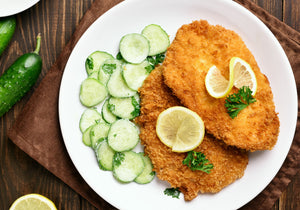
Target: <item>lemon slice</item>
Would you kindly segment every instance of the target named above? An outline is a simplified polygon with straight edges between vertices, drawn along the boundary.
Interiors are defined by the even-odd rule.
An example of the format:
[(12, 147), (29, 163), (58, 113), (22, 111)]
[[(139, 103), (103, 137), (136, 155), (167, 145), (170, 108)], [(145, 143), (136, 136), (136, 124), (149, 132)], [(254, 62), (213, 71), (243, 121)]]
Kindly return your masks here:
[(233, 86), (234, 77), (232, 68), (230, 68), (229, 77), (229, 81), (224, 77), (216, 66), (212, 66), (209, 70), (206, 76), (205, 81), (205, 85), (208, 92), (212, 97), (217, 98), (221, 98), (226, 96), (231, 90)]
[(167, 146), (171, 148), (175, 152), (185, 152), (190, 151), (194, 149), (199, 146), (203, 139), (205, 133), (204, 124), (201, 118), (198, 114), (184, 107), (179, 106), (175, 106), (162, 111), (157, 119), (156, 130), (157, 135), (162, 142)]
[(45, 197), (41, 195), (37, 194), (27, 194), (17, 199), (12, 205), (9, 210), (34, 210), (32, 209), (39, 210), (57, 210), (56, 206), (55, 205), (52, 201)]
[(244, 86), (248, 86), (251, 89), (253, 97), (255, 95), (257, 88), (257, 83), (255, 74), (252, 69), (250, 65), (245, 61), (242, 59), (238, 57), (232, 57), (230, 61), (230, 68), (234, 73), (234, 86), (238, 88), (240, 88)]

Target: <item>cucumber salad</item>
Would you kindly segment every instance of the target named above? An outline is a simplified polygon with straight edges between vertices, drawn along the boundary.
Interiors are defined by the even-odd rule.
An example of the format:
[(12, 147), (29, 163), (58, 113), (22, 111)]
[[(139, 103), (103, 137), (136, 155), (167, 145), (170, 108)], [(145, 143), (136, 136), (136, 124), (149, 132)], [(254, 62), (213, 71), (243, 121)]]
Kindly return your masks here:
[(143, 153), (134, 151), (140, 141), (139, 136), (139, 128), (132, 120), (139, 115), (140, 109), (140, 101), (138, 90), (152, 70), (164, 60), (166, 50), (170, 44), (169, 35), (158, 25), (154, 24), (150, 24), (143, 29), (141, 33), (131, 33), (124, 36), (120, 39), (119, 46), (119, 52), (115, 57), (107, 52), (101, 51), (95, 51), (88, 56), (85, 63), (85, 68), (88, 76), (81, 82), (79, 98), (82, 105), (86, 107), (80, 118), (79, 126), (82, 133), (82, 140), (85, 145), (90, 147), (94, 151), (100, 170), (112, 171), (113, 176), (119, 181), (123, 183), (134, 182), (141, 184), (145, 184), (151, 182), (155, 175), (150, 158)]

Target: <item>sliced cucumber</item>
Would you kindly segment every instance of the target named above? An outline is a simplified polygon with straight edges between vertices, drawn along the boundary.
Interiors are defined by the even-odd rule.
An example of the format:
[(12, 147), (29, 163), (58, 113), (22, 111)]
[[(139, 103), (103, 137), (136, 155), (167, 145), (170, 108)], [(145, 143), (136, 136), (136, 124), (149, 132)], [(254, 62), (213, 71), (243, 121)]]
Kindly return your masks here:
[(98, 80), (98, 72), (95, 71), (93, 72), (89, 75), (88, 74), (88, 78), (92, 78)]
[(98, 123), (92, 127), (90, 131), (90, 135), (91, 147), (94, 149), (96, 149), (98, 144), (106, 138), (107, 138), (109, 129), (110, 129), (110, 125), (109, 125), (105, 123)]
[(150, 24), (143, 29), (142, 34), (143, 35), (148, 39), (150, 43), (150, 47), (149, 56), (151, 56), (162, 53), (166, 51), (170, 44), (170, 42), (168, 34), (158, 25), (154, 24)]
[(106, 97), (108, 93), (105, 86), (97, 80), (92, 78), (87, 78), (82, 82), (80, 90), (80, 100), (83, 105), (87, 107), (91, 107), (96, 105), (102, 102)]
[(140, 174), (141, 174), (144, 169), (145, 165), (143, 159), (140, 154), (136, 153), (132, 151), (128, 151), (126, 152), (117, 152), (114, 154), (113, 161), (113, 174), (115, 178), (121, 182), (126, 183), (133, 181)]
[(91, 147), (90, 131), (91, 130), (93, 126), (91, 126), (85, 130), (82, 135), (82, 140), (85, 145)]
[(105, 60), (109, 59), (113, 59), (113, 56), (110, 54), (106, 52), (100, 51), (95, 51), (87, 57), (85, 64), (86, 70), (88, 75), (92, 74), (94, 72), (98, 72), (101, 66)]
[(139, 131), (135, 124), (130, 121), (126, 119), (120, 119), (113, 123), (110, 128), (108, 135), (108, 143), (111, 148), (116, 151), (119, 152), (127, 151), (133, 149), (138, 144), (139, 140)]
[(109, 103), (108, 105), (108, 100), (110, 99), (107, 99), (104, 103), (102, 107), (102, 116), (105, 121), (110, 124), (111, 124), (117, 120), (119, 118), (111, 112), (108, 107)]
[(116, 69), (120, 69), (122, 64), (122, 62), (118, 60), (114, 59), (107, 59), (109, 60), (105, 60), (103, 64), (102, 64), (98, 73), (98, 79), (102, 84), (106, 85), (111, 75)]
[(140, 184), (145, 184), (149, 183), (153, 180), (155, 176), (155, 172), (153, 170), (153, 166), (151, 161), (149, 157), (144, 155), (144, 153), (139, 153), (142, 157), (144, 161), (145, 165), (145, 167), (142, 173), (137, 177), (136, 177), (134, 181)]
[(127, 62), (132, 63), (140, 63), (145, 60), (149, 53), (150, 47), (148, 39), (142, 35), (137, 33), (133, 33), (123, 36), (122, 38), (119, 45), (119, 49), (122, 56)]
[(137, 93), (135, 96), (133, 96), (125, 98), (121, 98), (111, 97), (108, 102), (108, 107), (111, 112), (115, 115), (123, 119), (132, 119), (138, 116), (140, 111), (139, 99), (136, 98), (139, 98)]
[(121, 69), (116, 69), (112, 75), (111, 75), (109, 80), (107, 84), (107, 87), (109, 94), (115, 97), (126, 97), (133, 96), (136, 92), (128, 87), (123, 78), (122, 75)]
[(112, 171), (113, 167), (113, 159), (115, 152), (115, 151), (110, 148), (106, 139), (98, 144), (96, 151), (95, 149), (97, 159), (98, 161), (99, 167), (103, 170), (105, 170)]
[(147, 68), (151, 68), (150, 63), (147, 61), (143, 61), (142, 63), (138, 64), (124, 64), (122, 74), (125, 81), (129, 88), (136, 91), (141, 87), (144, 81), (150, 73), (152, 71), (148, 71)]
[(103, 122), (102, 116), (101, 115), (97, 110), (96, 108), (88, 108), (90, 109), (86, 109), (82, 114), (80, 120), (79, 125), (81, 132), (83, 132), (88, 128), (91, 126), (97, 124), (95, 123)]

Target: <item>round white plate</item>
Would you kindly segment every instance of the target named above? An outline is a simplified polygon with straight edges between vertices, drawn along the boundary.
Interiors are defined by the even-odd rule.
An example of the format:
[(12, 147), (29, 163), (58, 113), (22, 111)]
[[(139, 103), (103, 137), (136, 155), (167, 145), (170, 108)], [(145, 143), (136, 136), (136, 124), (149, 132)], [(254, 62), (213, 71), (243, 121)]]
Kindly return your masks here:
[(36, 4), (40, 0), (0, 0), (0, 17), (3, 17), (13, 15), (21, 12), (27, 9)]
[[(232, 1), (214, 0), (191, 0), (187, 1), (181, 0), (154, 0), (150, 1), (134, 0), (127, 0), (114, 7), (95, 21), (83, 35), (73, 50), (66, 66), (62, 80), (59, 99), (59, 115), (62, 133), (67, 150), (74, 164), (81, 175), (94, 191), (107, 201), (118, 208), (125, 209), (203, 209), (236, 209), (244, 205), (261, 192), (272, 180), (280, 168), (287, 155), (294, 136), (297, 118), (297, 94), (294, 76), (288, 60), (278, 41), (264, 24), (250, 12), (238, 4)], [(81, 139), (82, 135), (79, 129), (79, 119), (85, 108), (80, 104), (79, 97), (80, 84), (87, 76), (85, 69), (85, 61), (88, 55), (97, 50), (106, 51), (114, 55), (118, 53), (118, 44), (121, 37), (127, 33), (140, 32), (146, 25), (154, 23), (162, 26), (170, 36), (172, 41), (178, 28), (182, 25), (200, 19), (206, 19), (211, 24), (219, 24), (238, 33), (243, 39), (255, 57), (262, 71), (268, 77), (273, 91), (276, 110), (279, 114), (280, 123), (280, 132), (276, 146), (273, 150), (250, 153), (249, 164), (243, 177), (216, 194), (201, 194), (191, 202), (185, 202), (182, 194), (178, 200), (165, 195), (163, 191), (170, 186), (165, 182), (156, 179), (148, 185), (140, 185), (135, 183), (121, 184), (114, 179), (111, 172), (99, 170), (94, 152), (88, 147), (83, 144)]]

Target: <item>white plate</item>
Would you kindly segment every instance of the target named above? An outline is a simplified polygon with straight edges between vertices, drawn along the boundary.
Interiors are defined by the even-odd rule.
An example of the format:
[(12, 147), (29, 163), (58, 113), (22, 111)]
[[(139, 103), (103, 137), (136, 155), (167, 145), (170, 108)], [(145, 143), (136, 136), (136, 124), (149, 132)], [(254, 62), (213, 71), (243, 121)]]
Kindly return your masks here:
[(38, 0), (0, 0), (0, 17), (3, 17), (13, 15), (21, 12), (29, 8), (38, 2), (40, 1)]
[[(74, 164), (81, 175), (94, 191), (107, 201), (118, 208), (125, 209), (229, 209), (236, 209), (244, 205), (261, 192), (272, 180), (280, 168), (288, 153), (295, 131), (297, 116), (297, 93), (293, 73), (288, 60), (278, 41), (264, 24), (250, 12), (235, 2), (219, 0), (191, 0), (187, 1), (179, 0), (154, 0), (150, 1), (130, 0), (121, 3), (107, 12), (91, 25), (81, 38), (74, 49), (65, 68), (60, 90), (59, 103), (59, 114), (62, 133), (67, 150)], [(170, 186), (165, 182), (156, 179), (148, 185), (140, 185), (135, 183), (121, 184), (114, 179), (111, 172), (100, 170), (97, 164), (94, 152), (83, 144), (81, 138), (81, 133), (78, 126), (80, 117), (85, 108), (79, 102), (79, 89), (81, 82), (87, 77), (84, 64), (88, 55), (94, 51), (99, 50), (106, 51), (114, 55), (118, 53), (118, 42), (123, 35), (134, 32), (140, 32), (147, 25), (153, 23), (161, 25), (170, 35), (172, 40), (178, 28), (182, 25), (201, 19), (206, 19), (212, 24), (218, 24), (238, 32), (254, 55), (262, 71), (269, 79), (273, 91), (276, 108), (281, 123), (278, 141), (274, 149), (270, 151), (255, 152), (251, 154), (249, 164), (243, 177), (216, 194), (208, 194), (200, 195), (191, 202), (185, 202), (182, 195), (177, 200), (163, 194), (164, 189)]]

